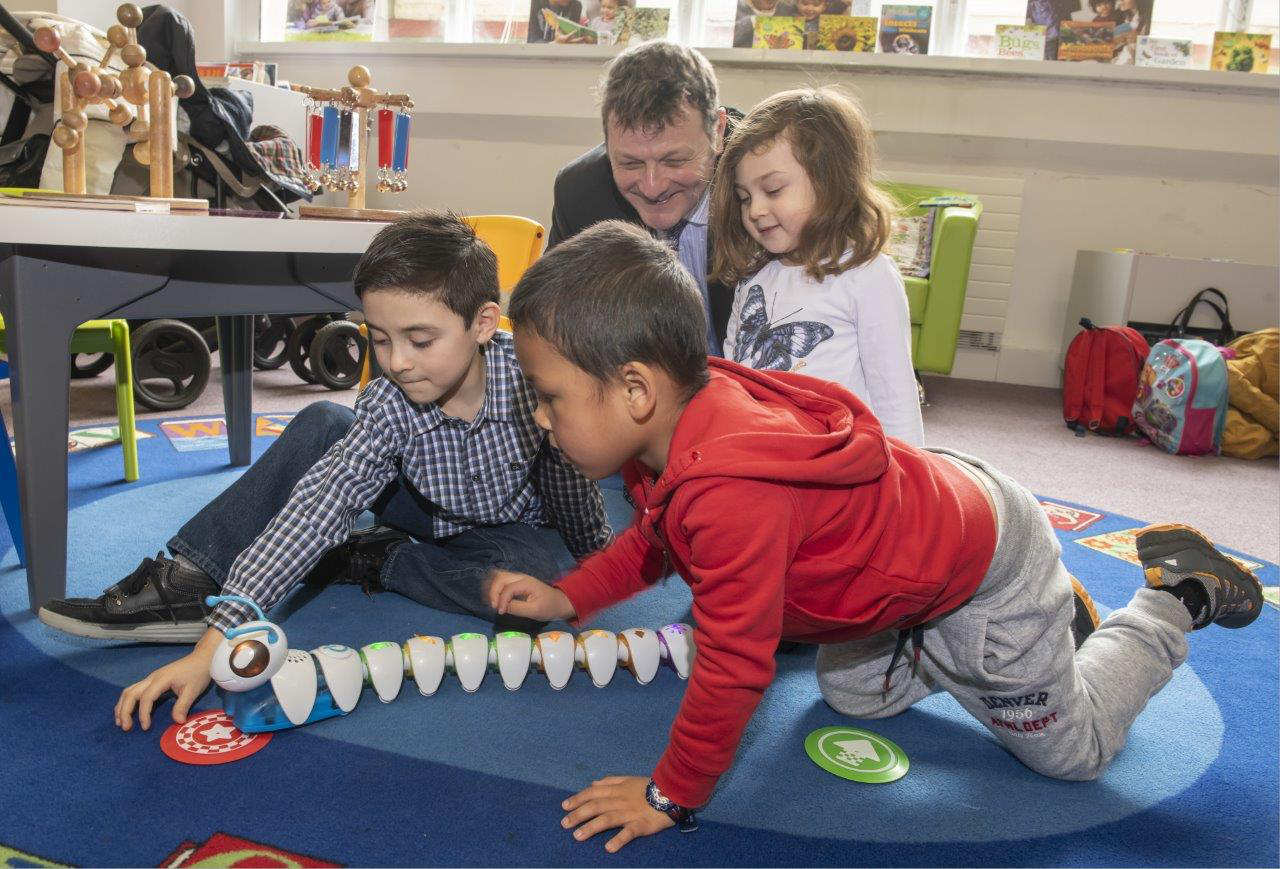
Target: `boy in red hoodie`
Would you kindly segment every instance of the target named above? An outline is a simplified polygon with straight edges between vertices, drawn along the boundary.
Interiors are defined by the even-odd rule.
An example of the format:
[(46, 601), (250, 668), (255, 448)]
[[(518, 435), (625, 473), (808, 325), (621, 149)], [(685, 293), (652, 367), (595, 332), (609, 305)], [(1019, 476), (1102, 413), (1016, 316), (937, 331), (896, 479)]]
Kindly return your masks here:
[(584, 621), (674, 570), (692, 587), (696, 659), (665, 752), (650, 776), (604, 778), (563, 802), (564, 824), (578, 840), (618, 827), (606, 850), (679, 823), (687, 829), (733, 758), (744, 728), (774, 674), (774, 652), (781, 638), (819, 643), (818, 680), (828, 704), (861, 719), (896, 714), (936, 690), (947, 690), (1023, 762), (1044, 775), (1067, 779), (1094, 779), (1122, 746), (1133, 719), (1187, 656), (1186, 632), (1213, 622), (1239, 628), (1257, 618), (1263, 600), (1259, 582), (1186, 526), (1151, 526), (1137, 536), (1147, 584), (1076, 648), (1071, 629), (1076, 599), (1053, 532), (1034, 496), (977, 459), (917, 448), (887, 437), (863, 403), (839, 385), (796, 374), (756, 370), (706, 356), (705, 319), (696, 285), (668, 248), (635, 226), (612, 220), (596, 225), (550, 251), (523, 276), (510, 301), (517, 356), (540, 404), (533, 417), (584, 476), (597, 480), (620, 470), (637, 509), (633, 526), (553, 587), (521, 574), (498, 572), (488, 593), (495, 610), (535, 619)]

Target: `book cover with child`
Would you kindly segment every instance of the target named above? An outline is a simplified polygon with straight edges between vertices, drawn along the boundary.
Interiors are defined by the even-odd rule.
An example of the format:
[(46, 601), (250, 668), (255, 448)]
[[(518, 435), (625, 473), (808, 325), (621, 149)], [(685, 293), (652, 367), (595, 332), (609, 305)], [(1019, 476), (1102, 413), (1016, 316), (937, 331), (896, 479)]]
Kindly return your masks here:
[(1061, 25), (1057, 59), (1061, 61), (1083, 62), (1088, 61), (1111, 63), (1113, 58), (1115, 27), (1113, 22), (1089, 21), (1063, 21)]
[(819, 20), (818, 41), (817, 46), (818, 50), (873, 53), (876, 47), (878, 19), (874, 16), (852, 15), (820, 15)]
[(594, 9), (584, 4), (583, 13), (586, 27), (596, 32), (598, 44), (625, 44), (628, 8), (628, 0), (599, 0)]
[(555, 13), (545, 7), (541, 12), (548, 28), (565, 39), (554, 40), (582, 44), (597, 44), (600, 40), (600, 35), (597, 31)]
[(1034, 60), (1043, 60), (1046, 40), (1046, 29), (1045, 25), (1029, 24), (1001, 24), (995, 26), (995, 57)]
[(804, 46), (804, 19), (797, 16), (756, 16), (754, 23), (754, 33), (752, 47), (774, 50), (788, 50), (801, 51)]
[(1219, 31), (1215, 32), (1210, 61), (1210, 70), (1234, 71), (1265, 74), (1268, 70), (1271, 41), (1271, 34), (1255, 34)]
[(932, 6), (902, 5), (883, 5), (881, 9), (880, 32), (880, 45), (882, 53), (928, 54), (932, 10)]
[(1137, 36), (1135, 65), (1143, 67), (1189, 68), (1191, 64), (1193, 45), (1192, 40), (1159, 38), (1147, 36)]
[(288, 0), (285, 9), (284, 40), (289, 41), (372, 41), (377, 0)]

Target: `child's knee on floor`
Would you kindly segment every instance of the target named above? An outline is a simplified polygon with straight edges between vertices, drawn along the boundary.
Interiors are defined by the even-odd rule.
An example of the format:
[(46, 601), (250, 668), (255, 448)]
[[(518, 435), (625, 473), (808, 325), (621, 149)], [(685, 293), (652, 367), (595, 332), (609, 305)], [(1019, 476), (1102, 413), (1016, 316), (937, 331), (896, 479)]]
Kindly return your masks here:
[(336, 432), (338, 439), (350, 428), (354, 420), (354, 413), (351, 409), (330, 401), (324, 400), (311, 403), (298, 412), (286, 427), (282, 437), (290, 433), (295, 437), (304, 434), (319, 436), (331, 431)]
[(820, 666), (817, 673), (819, 688), (825, 702), (838, 712), (851, 717), (866, 719), (875, 719), (891, 717), (902, 713), (931, 692), (924, 684), (907, 673), (901, 674), (891, 683), (887, 692), (881, 690), (882, 684), (873, 680), (869, 681), (836, 671), (824, 671)]

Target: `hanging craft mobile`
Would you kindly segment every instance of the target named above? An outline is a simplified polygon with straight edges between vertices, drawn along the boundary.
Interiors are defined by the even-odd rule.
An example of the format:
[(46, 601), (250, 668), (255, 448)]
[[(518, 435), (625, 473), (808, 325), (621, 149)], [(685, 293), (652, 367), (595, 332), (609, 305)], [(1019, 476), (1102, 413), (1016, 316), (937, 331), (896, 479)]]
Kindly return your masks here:
[(344, 216), (352, 210), (365, 210), (366, 192), (366, 172), (370, 151), (368, 137), (376, 119), (377, 151), (376, 191), (396, 193), (407, 190), (408, 145), (414, 101), (406, 94), (381, 93), (370, 86), (371, 74), (364, 66), (354, 66), (348, 73), (349, 85), (337, 90), (294, 85), (293, 89), (306, 95), (308, 180), (313, 190), (325, 189), (346, 191), (348, 198), (347, 209), (332, 209), (315, 206), (302, 206), (302, 216), (325, 217)]

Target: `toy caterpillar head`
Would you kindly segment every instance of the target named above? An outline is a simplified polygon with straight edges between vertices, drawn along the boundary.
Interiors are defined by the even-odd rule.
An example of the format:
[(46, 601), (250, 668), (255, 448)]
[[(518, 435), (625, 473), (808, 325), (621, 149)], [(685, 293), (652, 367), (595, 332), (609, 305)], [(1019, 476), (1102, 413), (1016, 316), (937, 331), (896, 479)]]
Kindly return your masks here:
[(206, 597), (206, 604), (212, 607), (223, 601), (232, 601), (249, 605), (256, 613), (259, 619), (228, 631), (216, 650), (210, 668), (211, 677), (217, 685), (225, 690), (240, 692), (251, 690), (269, 681), (282, 666), (288, 652), (287, 638), (279, 627), (266, 621), (262, 611), (253, 602), (238, 596), (211, 596)]

